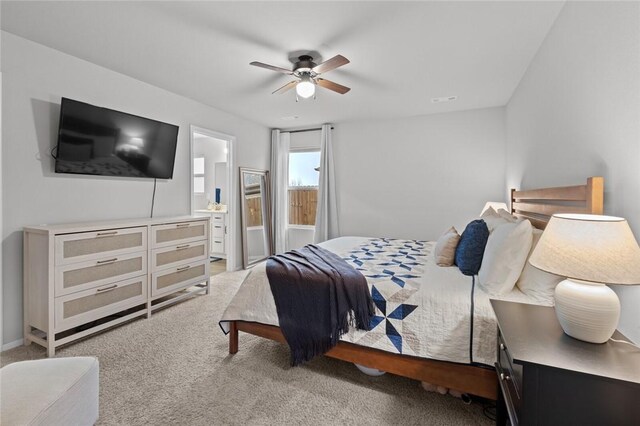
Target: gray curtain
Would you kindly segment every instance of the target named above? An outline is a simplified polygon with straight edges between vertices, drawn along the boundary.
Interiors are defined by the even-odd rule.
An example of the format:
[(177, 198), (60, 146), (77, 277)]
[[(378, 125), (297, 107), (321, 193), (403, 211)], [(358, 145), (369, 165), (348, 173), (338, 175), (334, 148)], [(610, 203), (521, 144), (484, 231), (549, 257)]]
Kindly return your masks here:
[(321, 132), (321, 152), (319, 182), (319, 187), (314, 238), (314, 243), (322, 242), (339, 236), (338, 212), (332, 144), (331, 124), (323, 124)]
[(274, 129), (272, 132), (271, 157), (271, 169), (270, 173), (271, 177), (272, 215), (272, 225), (275, 253), (284, 253), (287, 249), (287, 232), (288, 210), (288, 162), (290, 143), (290, 133)]

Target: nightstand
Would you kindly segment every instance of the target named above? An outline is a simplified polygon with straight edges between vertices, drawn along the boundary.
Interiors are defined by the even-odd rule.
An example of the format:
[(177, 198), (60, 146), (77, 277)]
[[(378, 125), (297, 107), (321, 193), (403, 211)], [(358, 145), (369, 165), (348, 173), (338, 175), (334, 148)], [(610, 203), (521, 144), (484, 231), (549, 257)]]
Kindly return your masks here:
[[(592, 344), (574, 339), (564, 333), (556, 317), (554, 308), (494, 300), (490, 300), (498, 321), (497, 361), (495, 366), (499, 381), (496, 423), (503, 425), (508, 419), (512, 425), (587, 424), (626, 425), (640, 425), (640, 349), (621, 343)], [(621, 333), (616, 332), (612, 338), (627, 340)]]

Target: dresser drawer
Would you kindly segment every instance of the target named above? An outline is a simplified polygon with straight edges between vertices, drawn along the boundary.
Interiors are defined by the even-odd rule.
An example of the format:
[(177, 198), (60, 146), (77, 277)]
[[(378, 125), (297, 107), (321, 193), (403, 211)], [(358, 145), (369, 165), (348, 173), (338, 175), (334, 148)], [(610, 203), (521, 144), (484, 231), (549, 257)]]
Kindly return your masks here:
[(153, 272), (160, 269), (170, 268), (206, 259), (208, 258), (208, 248), (207, 248), (206, 240), (193, 243), (187, 243), (176, 246), (167, 247), (153, 250), (151, 259)]
[(225, 253), (225, 251), (224, 238), (217, 237), (212, 239), (211, 244), (211, 252), (214, 253)]
[(225, 225), (220, 223), (214, 223), (210, 226), (212, 226), (211, 231), (211, 236), (214, 237), (220, 237), (220, 238), (224, 237), (224, 235)]
[(96, 289), (87, 290), (55, 298), (55, 327), (57, 331), (62, 331), (112, 314), (146, 302), (147, 294), (147, 276), (139, 277), (100, 287)]
[(208, 234), (208, 225), (209, 221), (203, 220), (198, 221), (186, 222), (152, 226), (152, 247), (155, 248), (182, 244), (206, 239)]
[(185, 264), (175, 267), (152, 273), (152, 278), (151, 293), (152, 297), (173, 292), (181, 288), (196, 284), (206, 280), (208, 272), (208, 258), (206, 260), (190, 264)]
[(225, 214), (221, 214), (219, 213), (217, 214), (215, 213), (211, 215), (211, 222), (214, 223), (220, 223), (224, 224), (225, 220)]
[(122, 254), (146, 250), (147, 246), (147, 227), (137, 227), (114, 230), (103, 230), (95, 232), (78, 233), (61, 235), (55, 237), (55, 261), (57, 265), (67, 264), (100, 258), (107, 258)]
[(513, 383), (513, 387), (518, 398), (522, 400), (522, 366), (514, 363), (510, 353), (501, 335), (499, 337), (498, 343), (499, 357), (499, 362), (505, 372)]
[(500, 389), (503, 395), (510, 421), (512, 425), (517, 425), (521, 416), (522, 404), (522, 367), (516, 364), (514, 364), (507, 347), (500, 334), (498, 337), (498, 361), (495, 365), (497, 375)]
[(147, 252), (138, 252), (106, 258), (58, 266), (55, 269), (55, 296), (59, 296), (93, 288), (106, 284), (147, 274)]

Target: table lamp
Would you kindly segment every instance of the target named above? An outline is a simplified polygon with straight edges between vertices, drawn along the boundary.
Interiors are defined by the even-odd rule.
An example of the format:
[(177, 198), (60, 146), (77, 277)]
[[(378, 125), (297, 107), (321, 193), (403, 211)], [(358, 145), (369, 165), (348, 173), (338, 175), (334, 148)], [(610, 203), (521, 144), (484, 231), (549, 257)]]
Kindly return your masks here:
[(536, 268), (568, 278), (555, 288), (555, 308), (558, 319), (565, 333), (577, 339), (593, 343), (603, 343), (609, 340), (617, 326), (620, 314), (620, 304), (617, 294), (605, 284), (620, 284), (625, 285), (640, 284), (640, 249), (626, 220), (618, 217), (580, 214), (554, 214), (550, 220), (529, 261)]

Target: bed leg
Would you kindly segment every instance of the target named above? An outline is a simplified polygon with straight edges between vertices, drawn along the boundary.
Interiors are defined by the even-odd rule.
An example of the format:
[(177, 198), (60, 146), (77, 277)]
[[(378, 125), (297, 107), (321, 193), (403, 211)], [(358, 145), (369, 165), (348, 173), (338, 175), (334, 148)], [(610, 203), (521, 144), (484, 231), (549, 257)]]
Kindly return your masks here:
[(229, 345), (229, 353), (232, 354), (236, 354), (238, 351), (238, 337), (239, 339), (237, 323), (235, 321), (231, 321), (233, 322), (230, 322)]

